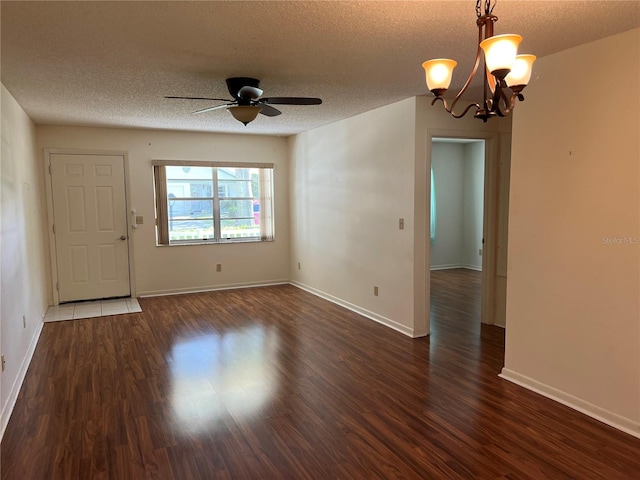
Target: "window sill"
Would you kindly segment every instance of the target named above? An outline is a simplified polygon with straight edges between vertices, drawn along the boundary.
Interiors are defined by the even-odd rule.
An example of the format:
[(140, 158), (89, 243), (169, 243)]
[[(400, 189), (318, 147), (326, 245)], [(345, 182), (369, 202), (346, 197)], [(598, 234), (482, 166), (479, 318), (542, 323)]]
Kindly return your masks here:
[(267, 240), (262, 240), (258, 238), (237, 238), (233, 239), (226, 239), (203, 241), (196, 241), (176, 242), (168, 244), (156, 244), (157, 247), (170, 247), (183, 246), (206, 245), (219, 245), (223, 244), (226, 245), (235, 244), (258, 243), (267, 243), (275, 241), (275, 239)]

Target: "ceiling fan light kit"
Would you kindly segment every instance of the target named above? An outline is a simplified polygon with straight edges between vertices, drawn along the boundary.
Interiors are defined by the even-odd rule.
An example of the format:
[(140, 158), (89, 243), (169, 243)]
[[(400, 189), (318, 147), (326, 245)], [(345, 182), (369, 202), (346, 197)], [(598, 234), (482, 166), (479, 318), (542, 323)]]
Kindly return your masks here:
[[(492, 0), (476, 0), (476, 9), (478, 32), (478, 45), (474, 67), (465, 84), (450, 105), (444, 96), (451, 83), (453, 71), (458, 62), (450, 59), (436, 59), (427, 61), (422, 64), (426, 75), (426, 84), (435, 97), (431, 104), (435, 104), (438, 100), (442, 102), (446, 111), (456, 118), (461, 118), (475, 106), (474, 117), (485, 121), (495, 116), (503, 117), (509, 115), (515, 106), (516, 100), (523, 101), (524, 97), (521, 93), (530, 80), (533, 63), (537, 57), (529, 54), (517, 55), (517, 49), (523, 37), (514, 34), (494, 35), (494, 25), (498, 18), (492, 14), (496, 2), (492, 5)], [(482, 58), (484, 60), (483, 77), (483, 102), (469, 104), (459, 115), (454, 112), (455, 105), (468, 88), (477, 72)]]
[(200, 97), (164, 96), (168, 99), (177, 99), (223, 101), (228, 103), (198, 110), (192, 114), (199, 114), (220, 109), (227, 109), (235, 119), (246, 125), (255, 120), (258, 114), (273, 117), (283, 113), (269, 104), (290, 105), (319, 105), (323, 102), (320, 98), (304, 97), (261, 97), (264, 91), (259, 88), (260, 80), (248, 77), (231, 77), (226, 80), (227, 88), (233, 99), (227, 99)]
[(251, 122), (255, 119), (262, 109), (262, 106), (229, 106), (228, 110), (235, 119), (246, 125)]

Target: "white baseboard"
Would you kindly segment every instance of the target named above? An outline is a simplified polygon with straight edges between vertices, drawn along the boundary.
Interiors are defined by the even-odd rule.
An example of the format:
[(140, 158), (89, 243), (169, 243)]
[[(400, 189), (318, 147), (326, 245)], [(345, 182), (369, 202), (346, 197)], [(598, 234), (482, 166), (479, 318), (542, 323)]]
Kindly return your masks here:
[(640, 439), (640, 422), (624, 417), (597, 406), (563, 391), (537, 381), (531, 378), (503, 367), (500, 377), (560, 403), (608, 425), (631, 435)]
[(482, 271), (482, 267), (480, 265), (480, 267), (473, 265), (463, 264), (460, 268), (472, 270), (478, 271)]
[(430, 270), (433, 271), (453, 269), (468, 269), (478, 271), (482, 271), (482, 268), (477, 266), (472, 265), (460, 264), (446, 264), (444, 265), (435, 265), (430, 267)]
[(40, 322), (35, 331), (32, 338), (27, 351), (20, 366), (18, 373), (7, 398), (7, 400), (0, 414), (0, 439), (1, 441), (12, 413), (29, 366), (37, 345), (44, 323), (45, 322)]
[(432, 265), (429, 269), (433, 271), (442, 270), (453, 269), (462, 268), (461, 265), (457, 264), (446, 264), (442, 265)]
[(274, 281), (258, 282), (251, 282), (232, 284), (227, 284), (207, 286), (195, 288), (174, 289), (138, 292), (137, 297), (148, 297), (176, 295), (207, 292), (211, 291), (235, 289), (269, 286), (289, 284), (289, 280), (272, 280)]
[(424, 334), (415, 332), (410, 328), (395, 321), (375, 313), (339, 298), (299, 282), (295, 281), (289, 281), (290, 284), (319, 297), (329, 301), (377, 322), (412, 338), (427, 336)]

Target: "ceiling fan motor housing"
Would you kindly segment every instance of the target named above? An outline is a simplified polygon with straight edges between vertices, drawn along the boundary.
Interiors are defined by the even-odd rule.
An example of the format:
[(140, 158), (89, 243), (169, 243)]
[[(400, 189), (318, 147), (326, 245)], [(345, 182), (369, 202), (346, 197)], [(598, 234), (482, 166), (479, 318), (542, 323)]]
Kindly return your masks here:
[[(239, 97), (239, 93), (240, 89), (246, 86), (257, 88), (259, 88), (260, 80), (248, 77), (232, 77), (226, 79), (228, 90), (232, 97), (232, 98), (237, 99), (241, 102), (245, 101), (248, 106), (251, 100), (250, 98), (243, 98)], [(240, 103), (241, 106), (244, 103)]]

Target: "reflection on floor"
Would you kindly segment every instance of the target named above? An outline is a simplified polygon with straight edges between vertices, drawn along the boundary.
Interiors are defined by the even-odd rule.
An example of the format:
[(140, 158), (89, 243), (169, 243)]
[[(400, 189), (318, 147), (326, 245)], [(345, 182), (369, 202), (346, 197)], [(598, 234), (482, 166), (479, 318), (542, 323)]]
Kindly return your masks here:
[(55, 306), (50, 306), (44, 318), (44, 322), (62, 321), (66, 320), (88, 318), (141, 312), (142, 310), (136, 298), (125, 298), (68, 303)]
[(264, 416), (280, 387), (280, 377), (274, 365), (279, 365), (278, 354), (281, 347), (280, 332), (272, 326), (257, 324), (223, 331), (191, 332), (176, 338), (170, 352), (171, 393), (170, 398), (173, 424), (171, 429), (182, 437), (190, 437), (214, 431), (231, 417), (247, 421)]
[(463, 268), (437, 270), (431, 271), (430, 287), (431, 297), (430, 313), (431, 321), (431, 339), (439, 339), (441, 335), (452, 334), (457, 335), (463, 332), (471, 334), (475, 337), (481, 336), (481, 300), (482, 272)]

